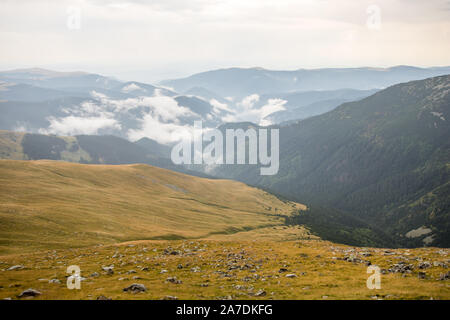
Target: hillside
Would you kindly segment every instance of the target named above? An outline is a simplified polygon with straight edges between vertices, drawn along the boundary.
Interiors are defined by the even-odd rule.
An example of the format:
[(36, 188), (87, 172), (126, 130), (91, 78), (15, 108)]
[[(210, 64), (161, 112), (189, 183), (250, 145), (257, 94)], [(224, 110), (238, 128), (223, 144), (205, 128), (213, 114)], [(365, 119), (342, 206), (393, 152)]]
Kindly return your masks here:
[(225, 234), (284, 224), (284, 217), (304, 208), (303, 205), (282, 201), (267, 193), (239, 182), (224, 180), (215, 180), (193, 177), (146, 165), (123, 165), (119, 166), (74, 164), (65, 162), (0, 160), (0, 254), (113, 243), (133, 240), (197, 238), (206, 237), (215, 234)]
[(93, 164), (128, 164), (143, 163), (184, 173), (197, 176), (208, 177), (206, 174), (196, 171), (191, 171), (181, 166), (177, 166), (172, 163), (169, 158), (170, 152), (170, 147), (158, 143), (150, 139), (145, 138), (141, 139), (134, 143), (122, 138), (110, 135), (105, 135), (101, 136), (95, 135), (61, 136), (15, 132), (0, 130), (0, 159), (21, 160), (59, 160), (78, 163)]
[[(237, 179), (253, 185), (259, 186), (293, 200), (300, 200), (308, 204), (337, 209), (363, 221), (395, 238), (390, 245), (415, 246), (419, 244), (428, 244), (450, 247), (448, 237), (449, 231), (448, 183), (450, 179), (450, 75), (395, 85), (362, 100), (343, 104), (333, 111), (280, 128), (280, 172), (274, 176), (261, 177), (256, 168), (225, 166), (216, 170), (217, 176)], [(405, 236), (408, 232), (421, 227), (429, 228), (433, 231), (414, 240)], [(432, 206), (418, 205), (432, 201)], [(327, 224), (330, 219), (322, 219)], [(330, 226), (321, 229), (334, 229)], [(345, 217), (339, 219), (340, 224)]]

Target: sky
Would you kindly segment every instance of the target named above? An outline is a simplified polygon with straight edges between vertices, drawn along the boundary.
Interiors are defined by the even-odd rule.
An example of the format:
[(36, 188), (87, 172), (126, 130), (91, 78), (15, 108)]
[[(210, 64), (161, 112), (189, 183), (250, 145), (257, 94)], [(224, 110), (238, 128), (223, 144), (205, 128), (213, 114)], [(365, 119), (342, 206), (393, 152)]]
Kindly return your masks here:
[(63, 71), (77, 70), (100, 73), (123, 80), (134, 80), (154, 83), (164, 79), (175, 78), (213, 69), (232, 67), (260, 67), (279, 70), (292, 70), (301, 68), (354, 67), (366, 66), (387, 67), (396, 65), (435, 66), (450, 65), (450, 0), (295, 0), (155, 0), (151, 1), (137, 0), (72, 0), (68, 1), (24, 0), (0, 0), (0, 69), (39, 67)]

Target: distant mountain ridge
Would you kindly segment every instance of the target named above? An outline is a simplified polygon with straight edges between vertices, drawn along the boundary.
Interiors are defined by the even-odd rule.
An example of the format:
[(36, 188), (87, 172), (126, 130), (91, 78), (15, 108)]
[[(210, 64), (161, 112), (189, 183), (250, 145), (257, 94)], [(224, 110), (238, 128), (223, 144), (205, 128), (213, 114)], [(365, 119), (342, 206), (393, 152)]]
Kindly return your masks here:
[(313, 69), (300, 69), (292, 71), (279, 71), (260, 68), (231, 68), (214, 70), (195, 74), (185, 78), (161, 81), (161, 84), (171, 87), (178, 91), (183, 92), (194, 87), (201, 87), (223, 96), (243, 97), (252, 94), (266, 94), (276, 92), (319, 90), (333, 90), (349, 88), (363, 90), (384, 88), (397, 83), (414, 80), (418, 80), (450, 73), (450, 67), (421, 68), (409, 66), (397, 66), (388, 68), (335, 68)]

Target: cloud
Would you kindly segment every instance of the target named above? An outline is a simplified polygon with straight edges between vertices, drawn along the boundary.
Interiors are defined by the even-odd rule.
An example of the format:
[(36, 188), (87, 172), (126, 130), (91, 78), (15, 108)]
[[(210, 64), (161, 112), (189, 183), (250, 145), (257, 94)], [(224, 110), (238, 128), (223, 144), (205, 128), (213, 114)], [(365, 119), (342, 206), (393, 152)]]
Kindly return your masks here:
[(185, 125), (181, 125), (174, 123), (163, 123), (158, 119), (154, 117), (151, 113), (147, 113), (140, 121), (140, 128), (136, 129), (128, 129), (127, 135), (130, 140), (135, 141), (145, 137), (158, 141), (160, 143), (165, 144), (178, 141), (191, 134), (192, 128), (193, 127)]
[(39, 132), (43, 134), (69, 135), (92, 134), (98, 134), (100, 129), (119, 129), (120, 131), (121, 127), (117, 120), (111, 118), (99, 117), (88, 117), (66, 116), (68, 117), (58, 118), (53, 117), (47, 118), (51, 125), (46, 129), (40, 129)]
[(284, 106), (288, 101), (281, 99), (268, 99), (266, 104), (261, 107), (256, 107), (255, 103), (260, 100), (258, 95), (254, 94), (244, 98), (239, 104), (237, 105), (244, 108), (238, 110), (233, 114), (229, 114), (221, 118), (223, 122), (236, 122), (249, 121), (264, 126), (270, 125), (271, 123), (266, 117), (271, 114), (278, 111), (285, 110)]
[(221, 113), (223, 111), (231, 113), (232, 113), (236, 112), (232, 110), (227, 104), (223, 103), (220, 102), (215, 99), (211, 99), (209, 102), (213, 107), (213, 112), (217, 114)]
[[(60, 117), (48, 117), (50, 124), (47, 128), (42, 128), (38, 131), (45, 134), (73, 135), (82, 134), (98, 134), (103, 129), (116, 130), (118, 134), (125, 134), (130, 140), (137, 140), (143, 137), (147, 137), (162, 143), (169, 143), (181, 139), (192, 127), (180, 124), (180, 118), (187, 117), (200, 117), (188, 108), (180, 105), (173, 97), (164, 96), (160, 90), (155, 90), (154, 95), (123, 99), (112, 99), (104, 94), (95, 91), (91, 92), (92, 99), (73, 106), (67, 107), (62, 110), (68, 116)], [(130, 124), (128, 128), (124, 123)]]
[(259, 101), (259, 95), (257, 94), (253, 94), (244, 98), (241, 102), (237, 103), (237, 105), (244, 108), (245, 109), (251, 109), (255, 103)]

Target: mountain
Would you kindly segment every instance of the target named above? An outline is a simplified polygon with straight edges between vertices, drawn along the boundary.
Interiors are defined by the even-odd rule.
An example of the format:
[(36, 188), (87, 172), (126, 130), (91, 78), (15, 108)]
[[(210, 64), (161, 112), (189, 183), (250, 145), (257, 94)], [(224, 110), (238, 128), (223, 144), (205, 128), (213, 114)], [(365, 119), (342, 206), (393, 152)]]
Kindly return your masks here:
[(77, 93), (64, 91), (53, 89), (37, 87), (37, 86), (26, 84), (17, 83), (0, 82), (0, 100), (11, 100), (15, 101), (32, 102), (40, 102), (48, 100), (54, 100), (66, 97), (72, 97), (76, 96), (81, 97), (87, 97), (89, 96), (81, 92)]
[(336, 68), (314, 69), (302, 69), (291, 71), (276, 71), (259, 68), (233, 68), (214, 70), (196, 74), (185, 78), (162, 81), (161, 84), (171, 87), (180, 92), (184, 92), (196, 87), (201, 87), (225, 97), (241, 98), (253, 94), (266, 94), (276, 92), (323, 90), (333, 90), (349, 88), (363, 90), (384, 88), (397, 83), (448, 74), (450, 73), (450, 67), (420, 68), (408, 66), (399, 66), (388, 68)]
[(284, 224), (283, 217), (291, 215), (293, 211), (301, 209), (303, 205), (290, 202), (284, 202), (261, 190), (233, 181), (198, 178), (146, 165), (87, 165), (53, 161), (32, 161), (0, 160), (0, 221), (0, 253), (6, 253), (79, 247), (90, 245), (107, 244), (135, 240), (166, 239), (194, 239), (216, 234), (226, 234)]
[(19, 69), (7, 71), (0, 71), (0, 81), (27, 84), (45, 88), (62, 89), (69, 91), (77, 91), (77, 87), (89, 87), (96, 88), (111, 89), (119, 85), (121, 82), (112, 78), (84, 72), (60, 72), (38, 68), (33, 68), (29, 69)]
[(213, 99), (222, 103), (226, 103), (228, 101), (227, 100), (214, 92), (211, 91), (201, 87), (194, 87), (182, 93), (185, 95), (190, 96), (195, 96), (203, 99), (209, 101)]
[(266, 103), (271, 99), (281, 99), (287, 102), (283, 105), (286, 110), (279, 111), (272, 113), (265, 118), (274, 123), (279, 123), (287, 121), (305, 119), (313, 116), (322, 114), (332, 110), (344, 102), (355, 101), (371, 95), (378, 91), (377, 89), (367, 90), (343, 89), (338, 90), (324, 91), (305, 91), (289, 93), (273, 94), (266, 94), (260, 97), (259, 105)]
[[(343, 104), (332, 111), (280, 128), (280, 170), (276, 176), (261, 176), (255, 166), (223, 166), (207, 172), (214, 175), (241, 180), (252, 185), (257, 185), (292, 200), (299, 199), (308, 204), (329, 208), (363, 221), (395, 238), (391, 243), (407, 246), (428, 244), (450, 247), (448, 235), (450, 218), (448, 184), (450, 177), (450, 75), (394, 85), (362, 100)], [(422, 228), (431, 230), (418, 237), (407, 236), (408, 232)], [(339, 223), (346, 220), (342, 216)]]
[(141, 147), (149, 152), (162, 158), (166, 158), (166, 159), (170, 158), (171, 148), (168, 146), (159, 144), (157, 141), (147, 138), (144, 137), (139, 140), (135, 142), (135, 144)]

